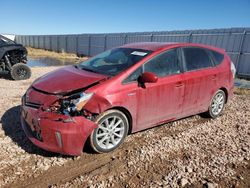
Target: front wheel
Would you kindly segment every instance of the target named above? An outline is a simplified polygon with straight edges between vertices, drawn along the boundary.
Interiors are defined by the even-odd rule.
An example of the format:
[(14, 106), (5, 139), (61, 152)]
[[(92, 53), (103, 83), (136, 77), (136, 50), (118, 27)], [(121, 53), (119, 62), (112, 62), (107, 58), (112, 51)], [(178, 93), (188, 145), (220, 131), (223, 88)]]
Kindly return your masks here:
[(226, 96), (224, 91), (220, 90), (218, 90), (213, 97), (211, 101), (211, 103), (209, 107), (209, 109), (207, 113), (208, 116), (212, 118), (215, 118), (219, 116), (222, 112), (224, 108), (226, 100)]
[(10, 75), (13, 80), (22, 80), (29, 79), (31, 76), (31, 69), (26, 65), (22, 63), (18, 63), (12, 66), (10, 71)]
[(91, 133), (90, 138), (90, 146), (98, 153), (106, 153), (112, 151), (121, 145), (128, 133), (128, 128), (129, 126), (127, 117), (121, 111), (117, 110), (109, 110), (101, 114), (97, 119), (98, 127)]

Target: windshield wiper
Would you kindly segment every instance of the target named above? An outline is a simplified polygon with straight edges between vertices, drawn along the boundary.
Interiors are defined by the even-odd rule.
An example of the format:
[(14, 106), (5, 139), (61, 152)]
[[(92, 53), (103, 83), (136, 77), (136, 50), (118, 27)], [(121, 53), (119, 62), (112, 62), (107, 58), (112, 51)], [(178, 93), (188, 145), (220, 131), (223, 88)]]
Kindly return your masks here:
[(83, 70), (90, 72), (96, 73), (99, 74), (107, 75), (108, 77), (112, 77), (116, 75), (109, 73), (111, 74), (102, 73), (95, 70), (91, 69), (78, 65), (74, 65), (75, 68)]

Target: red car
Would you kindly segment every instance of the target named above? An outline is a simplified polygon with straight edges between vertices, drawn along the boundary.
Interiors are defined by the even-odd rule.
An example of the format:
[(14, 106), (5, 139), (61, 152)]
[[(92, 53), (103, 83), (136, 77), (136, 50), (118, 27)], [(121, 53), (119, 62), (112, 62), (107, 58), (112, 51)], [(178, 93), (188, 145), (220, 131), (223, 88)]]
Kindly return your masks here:
[(182, 43), (136, 43), (125, 45), (102, 53), (77, 65), (61, 68), (43, 76), (35, 81), (22, 98), (21, 119), (22, 126), (28, 138), (37, 146), (50, 151), (71, 155), (80, 155), (87, 140), (95, 151), (100, 153), (112, 151), (120, 145), (128, 134), (132, 133), (195, 114), (206, 113), (214, 119), (221, 114), (225, 104), (232, 95), (235, 68), (228, 55), (222, 49), (198, 44)]

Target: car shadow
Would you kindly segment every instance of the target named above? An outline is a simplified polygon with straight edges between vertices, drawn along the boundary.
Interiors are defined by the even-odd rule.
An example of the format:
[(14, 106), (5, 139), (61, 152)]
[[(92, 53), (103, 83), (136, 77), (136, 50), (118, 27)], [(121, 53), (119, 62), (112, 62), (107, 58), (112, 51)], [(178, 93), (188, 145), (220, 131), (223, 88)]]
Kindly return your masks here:
[(14, 142), (19, 146), (25, 151), (30, 154), (35, 154), (40, 155), (46, 157), (61, 157), (65, 158), (70, 156), (66, 156), (58, 154), (51, 152), (49, 152), (35, 146), (26, 136), (21, 126), (20, 119), (20, 105), (19, 105), (11, 108), (6, 111), (1, 118), (2, 128), (4, 131), (6, 136), (10, 137), (12, 140)]
[(10, 74), (0, 74), (0, 79), (11, 80), (10, 76), (8, 75)]

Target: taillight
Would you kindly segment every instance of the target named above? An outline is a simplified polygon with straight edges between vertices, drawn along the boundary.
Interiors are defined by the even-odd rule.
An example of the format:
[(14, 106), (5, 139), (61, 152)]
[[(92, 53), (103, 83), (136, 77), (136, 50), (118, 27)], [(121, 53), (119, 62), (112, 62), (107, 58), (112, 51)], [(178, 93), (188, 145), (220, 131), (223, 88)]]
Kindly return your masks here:
[(230, 68), (231, 66), (231, 71), (234, 79), (236, 74), (236, 69), (234, 64), (231, 60), (231, 64)]

